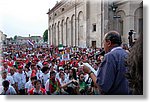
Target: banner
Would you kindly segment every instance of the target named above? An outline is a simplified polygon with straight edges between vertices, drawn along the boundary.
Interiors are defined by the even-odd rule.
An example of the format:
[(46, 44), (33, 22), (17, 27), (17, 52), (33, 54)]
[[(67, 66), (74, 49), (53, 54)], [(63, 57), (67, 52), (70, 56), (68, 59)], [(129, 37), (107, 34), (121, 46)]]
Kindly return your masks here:
[(65, 61), (70, 60), (70, 55), (69, 54), (65, 54), (63, 55), (62, 56), (62, 60)]

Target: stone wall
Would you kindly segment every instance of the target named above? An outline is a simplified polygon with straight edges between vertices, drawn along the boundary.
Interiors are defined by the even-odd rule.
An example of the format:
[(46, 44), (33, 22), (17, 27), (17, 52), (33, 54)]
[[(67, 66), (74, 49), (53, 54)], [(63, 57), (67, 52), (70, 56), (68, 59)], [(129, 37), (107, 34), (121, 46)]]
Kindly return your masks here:
[[(124, 43), (128, 43), (128, 31), (133, 30), (137, 33), (133, 35), (135, 36), (133, 37), (138, 37), (138, 33), (143, 33), (142, 29), (143, 28), (138, 25), (142, 24), (143, 19), (142, 12), (143, 11), (142, 4), (142, 0), (133, 1), (125, 0), (124, 1), (120, 0), (107, 0), (109, 1), (103, 0), (63, 0), (57, 4), (48, 12), (49, 22), (49, 36), (48, 40), (49, 44), (54, 45), (62, 44), (66, 46), (73, 46), (88, 47), (93, 46), (94, 43), (97, 47), (102, 47), (102, 41), (105, 33), (111, 30), (116, 30), (122, 35)], [(117, 7), (115, 13), (112, 9), (112, 5), (113, 3)]]

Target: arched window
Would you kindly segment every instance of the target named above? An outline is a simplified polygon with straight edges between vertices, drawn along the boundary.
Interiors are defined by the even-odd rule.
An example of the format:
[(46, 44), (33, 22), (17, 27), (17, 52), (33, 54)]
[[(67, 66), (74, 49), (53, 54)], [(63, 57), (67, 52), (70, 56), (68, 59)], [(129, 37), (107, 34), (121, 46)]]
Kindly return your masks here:
[(135, 36), (136, 38), (140, 35), (138, 34), (142, 34), (143, 32), (143, 7), (138, 7), (140, 8), (137, 8), (134, 14), (134, 26), (135, 24), (134, 29), (135, 33), (136, 32)]

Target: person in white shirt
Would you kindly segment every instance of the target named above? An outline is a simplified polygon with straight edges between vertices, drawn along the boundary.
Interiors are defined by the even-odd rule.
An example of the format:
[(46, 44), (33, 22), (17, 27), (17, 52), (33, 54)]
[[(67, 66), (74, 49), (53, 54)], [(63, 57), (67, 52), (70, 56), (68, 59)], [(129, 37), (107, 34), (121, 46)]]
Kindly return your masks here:
[(29, 81), (25, 84), (25, 94), (27, 95), (29, 87), (29, 86), (31, 83), (31, 79), (29, 77)]
[(3, 81), (2, 85), (4, 86), (0, 87), (0, 94), (3, 95), (16, 95), (17, 94), (14, 88), (10, 85), (8, 84), (10, 84), (9, 81), (5, 80), (6, 81)]
[(61, 86), (59, 81), (56, 77), (56, 73), (57, 72), (54, 71), (50, 72), (50, 78), (46, 81), (45, 88), (47, 92), (48, 95), (52, 95), (50, 94), (55, 95), (59, 95), (60, 94), (60, 90)]
[[(8, 76), (7, 73), (8, 72), (4, 70), (2, 71), (1, 72), (1, 79), (0, 77), (1, 82), (5, 81), (5, 80), (9, 81), (10, 85), (12, 85), (12, 87), (15, 83), (12, 76)], [(2, 83), (0, 83), (0, 86), (2, 86)]]
[(37, 64), (38, 65), (42, 68), (43, 68), (43, 64), (41, 63), (43, 63), (43, 59), (42, 55), (40, 55), (38, 56), (39, 60)]
[(64, 68), (64, 73), (66, 74), (65, 78), (68, 79), (69, 79), (69, 72), (68, 68)]
[(16, 91), (21, 95), (25, 95), (25, 89), (26, 77), (25, 73), (23, 71), (23, 66), (19, 66), (18, 69), (18, 73), (16, 75), (16, 81), (15, 81), (17, 88), (16, 86)]
[(33, 88), (30, 90), (28, 92), (29, 95), (47, 95), (46, 90), (45, 89), (41, 87), (41, 81), (40, 80), (36, 80), (35, 82), (34, 80), (34, 88)]
[(43, 72), (40, 78), (42, 79), (40, 79), (42, 83), (42, 87), (45, 88), (46, 81), (48, 80), (50, 76), (49, 69), (48, 67), (44, 67), (43, 66), (42, 71)]
[(26, 76), (26, 81), (29, 81), (29, 79), (31, 75), (32, 71), (30, 71), (30, 67), (27, 65), (23, 68), (25, 68), (24, 71), (24, 72)]
[(4, 62), (3, 64), (3, 68), (2, 69), (6, 71), (8, 74), (10, 70), (10, 69), (7, 63), (8, 62)]
[(74, 80), (68, 81), (70, 80), (65, 78), (65, 73), (64, 72), (60, 72), (59, 75), (60, 79), (59, 80), (61, 87), (61, 93), (64, 94), (68, 94), (68, 92), (66, 92), (67, 90), (68, 85), (72, 83), (73, 81)]
[(12, 76), (13, 80), (15, 81), (16, 69), (14, 68), (10, 68), (10, 73), (8, 73), (8, 76)]
[(27, 95), (28, 93), (28, 91), (32, 89), (33, 87), (34, 89), (34, 84), (33, 86), (34, 82), (35, 80), (36, 82), (37, 78), (34, 74), (34, 76), (31, 76), (31, 77), (27, 83), (25, 85), (25, 91)]
[(35, 75), (31, 77), (31, 82), (28, 87), (27, 92), (33, 88), (34, 88), (34, 83), (37, 79), (37, 77)]
[[(59, 72), (57, 73), (56, 74), (56, 78), (59, 79), (60, 79), (60, 75), (59, 77), (60, 72), (63, 72), (64, 72), (64, 68), (63, 67), (59, 67)], [(65, 78), (67, 78), (67, 74), (65, 73), (63, 74), (65, 74)]]
[(39, 77), (41, 77), (43, 73), (42, 74), (41, 68), (38, 64), (37, 67), (37, 72), (36, 73), (37, 79), (42, 79)]
[(69, 82), (69, 80), (65, 78), (65, 73), (64, 72), (60, 72), (59, 75), (60, 79), (59, 79), (61, 86), (62, 86), (67, 83)]

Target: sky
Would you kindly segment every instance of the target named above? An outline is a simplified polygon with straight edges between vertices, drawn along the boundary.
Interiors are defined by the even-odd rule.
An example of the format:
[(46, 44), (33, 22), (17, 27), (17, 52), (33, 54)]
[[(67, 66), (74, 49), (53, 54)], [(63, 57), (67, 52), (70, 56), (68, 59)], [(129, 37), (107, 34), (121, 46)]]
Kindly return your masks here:
[(48, 15), (45, 13), (47, 13), (49, 8), (51, 9), (55, 5), (57, 1), (62, 1), (60, 0), (0, 0), (0, 29), (3, 33), (7, 35), (7, 37), (14, 37), (15, 35), (19, 36), (23, 36), (25, 37), (29, 36), (29, 33), (32, 36), (42, 36), (44, 32), (48, 27)]

